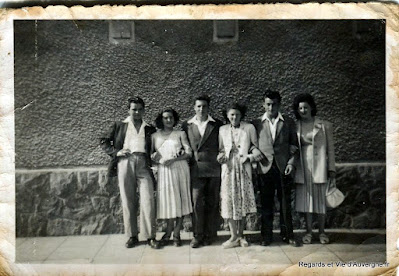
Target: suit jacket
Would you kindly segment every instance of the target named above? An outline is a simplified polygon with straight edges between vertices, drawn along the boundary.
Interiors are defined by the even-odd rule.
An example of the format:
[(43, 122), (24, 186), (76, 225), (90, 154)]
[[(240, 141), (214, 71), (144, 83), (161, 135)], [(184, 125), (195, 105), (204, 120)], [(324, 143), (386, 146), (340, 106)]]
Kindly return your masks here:
[[(328, 171), (335, 171), (335, 164), (334, 143), (332, 131), (332, 125), (330, 122), (322, 120), (316, 117), (315, 117), (312, 140), (313, 149), (312, 164), (311, 173), (312, 171), (312, 183), (327, 183)], [(303, 165), (305, 161), (302, 154), (301, 135), (301, 126), (300, 122), (297, 122), (297, 134), (299, 145), (300, 150), (296, 156), (296, 166), (295, 183), (304, 183), (305, 176), (304, 175)]]
[(265, 158), (258, 163), (258, 174), (266, 174), (270, 169), (274, 159), (281, 174), (284, 174), (285, 169), (288, 164), (294, 165), (295, 161), (295, 157), (294, 155), (298, 149), (298, 142), (295, 123), (292, 119), (284, 115), (283, 116), (284, 120), (278, 120), (276, 135), (274, 142), (273, 141), (269, 124), (267, 120), (262, 121), (262, 116), (256, 119), (252, 122), (256, 129), (258, 136), (259, 149), (263, 154)]
[[(253, 125), (245, 122), (241, 122), (239, 129), (239, 144), (237, 145), (240, 157), (241, 156), (244, 158), (248, 156), (249, 158), (249, 163), (248, 161), (243, 164), (244, 167), (247, 172), (248, 176), (252, 179), (252, 167), (250, 162), (254, 160), (250, 153), (253, 148), (258, 146), (258, 141), (255, 129)], [(223, 152), (228, 159), (230, 156), (233, 144), (231, 132), (231, 126), (232, 125), (228, 124), (221, 127), (219, 131), (219, 152)], [(224, 163), (221, 167), (222, 167), (222, 177), (228, 170), (228, 164)]]
[(218, 139), (219, 133), (219, 129), (222, 124), (220, 120), (215, 119), (215, 122), (209, 121), (205, 130), (203, 138), (200, 134), (197, 125), (192, 123), (188, 123), (188, 121), (183, 122), (182, 127), (186, 133), (191, 147), (193, 151), (193, 155), (190, 161), (190, 165), (192, 176), (197, 177), (220, 177), (220, 165), (217, 161), (217, 157), (219, 148)]
[[(117, 152), (123, 148), (128, 123), (120, 121), (114, 123), (111, 127), (103, 136), (100, 140), (100, 145), (103, 150), (111, 157), (108, 167), (108, 176), (112, 177), (117, 176), (117, 165), (119, 157), (116, 156)], [(146, 160), (148, 166), (151, 167), (150, 149), (151, 151), (151, 135), (156, 131), (155, 127), (148, 125), (144, 126), (145, 138), (145, 148), (147, 157)]]

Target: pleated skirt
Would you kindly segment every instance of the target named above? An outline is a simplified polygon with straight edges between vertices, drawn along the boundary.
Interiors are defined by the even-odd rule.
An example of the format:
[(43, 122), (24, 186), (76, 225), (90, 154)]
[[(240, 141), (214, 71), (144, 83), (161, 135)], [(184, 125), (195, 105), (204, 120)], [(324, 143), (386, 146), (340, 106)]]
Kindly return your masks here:
[(190, 189), (190, 176), (188, 162), (183, 160), (173, 162), (170, 166), (158, 165), (157, 198), (157, 219), (168, 219), (180, 217), (192, 213), (192, 205)]
[(304, 176), (305, 183), (296, 183), (296, 197), (295, 208), (297, 212), (302, 212), (322, 214), (326, 214), (326, 195), (327, 183), (312, 183), (312, 173), (311, 171), (313, 159), (312, 161), (313, 151), (311, 144), (302, 148), (302, 155), (304, 162)]

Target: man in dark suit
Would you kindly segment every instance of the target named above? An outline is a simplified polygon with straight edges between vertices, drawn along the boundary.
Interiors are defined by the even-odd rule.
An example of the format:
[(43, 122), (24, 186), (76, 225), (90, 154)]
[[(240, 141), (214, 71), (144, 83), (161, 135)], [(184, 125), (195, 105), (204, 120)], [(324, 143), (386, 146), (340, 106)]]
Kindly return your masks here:
[(123, 121), (115, 122), (110, 129), (101, 140), (101, 147), (112, 158), (108, 168), (108, 173), (110, 177), (117, 176), (118, 180), (123, 211), (124, 229), (126, 234), (129, 238), (126, 244), (127, 249), (133, 247), (138, 243), (137, 213), (138, 203), (137, 189), (139, 190), (140, 196), (140, 229), (143, 236), (147, 239), (148, 245), (155, 249), (161, 248), (155, 238), (156, 231), (155, 224), (154, 180), (150, 166), (151, 134), (155, 132), (155, 128), (147, 124), (143, 119), (145, 105), (143, 100), (137, 96), (128, 100), (129, 116)]
[(194, 108), (196, 115), (192, 118), (184, 122), (182, 126), (187, 135), (194, 154), (190, 162), (193, 208), (193, 227), (194, 237), (190, 244), (192, 248), (196, 248), (202, 245), (209, 245), (214, 241), (217, 235), (218, 225), (220, 214), (219, 215), (220, 170), (220, 165), (217, 161), (219, 127), (223, 124), (219, 120), (212, 118), (209, 114), (210, 97), (206, 96), (201, 96), (195, 99)]
[(263, 105), (265, 109), (265, 113), (260, 117), (254, 120), (253, 123), (257, 131), (259, 144), (259, 150), (255, 149), (253, 152), (255, 161), (258, 161), (258, 176), (261, 199), (261, 219), (262, 225), (261, 227), (262, 245), (266, 246), (272, 243), (273, 236), (274, 199), (275, 193), (277, 190), (277, 196), (280, 203), (280, 218), (281, 236), (283, 241), (295, 246), (300, 246), (300, 243), (294, 238), (291, 211), (291, 190), (289, 178), (295, 170), (294, 163), (294, 155), (298, 148), (295, 124), (289, 117), (282, 115), (279, 111), (281, 103), (281, 95), (277, 92), (268, 90), (264, 95), (264, 100)]

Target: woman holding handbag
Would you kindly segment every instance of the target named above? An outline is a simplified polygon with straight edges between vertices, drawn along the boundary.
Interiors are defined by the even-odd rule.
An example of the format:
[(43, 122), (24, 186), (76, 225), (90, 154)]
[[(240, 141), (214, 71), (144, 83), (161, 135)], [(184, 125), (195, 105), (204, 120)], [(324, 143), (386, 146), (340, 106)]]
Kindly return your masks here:
[(329, 239), (325, 232), (326, 210), (326, 192), (329, 181), (334, 181), (336, 173), (335, 166), (334, 141), (332, 131), (332, 125), (329, 121), (322, 120), (316, 117), (317, 110), (314, 98), (308, 93), (296, 95), (293, 105), (293, 110), (297, 120), (297, 132), (299, 144), (299, 152), (296, 159), (296, 171), (295, 175), (296, 191), (296, 211), (305, 214), (307, 231), (302, 240), (304, 244), (308, 244), (312, 243), (312, 217), (314, 213), (318, 216), (319, 235), (320, 243), (325, 244), (329, 243)]
[(152, 153), (151, 157), (154, 162), (158, 163), (157, 172), (157, 218), (167, 220), (167, 229), (161, 240), (161, 244), (165, 245), (169, 240), (173, 230), (173, 244), (176, 246), (181, 246), (180, 231), (182, 227), (183, 216), (192, 213), (192, 208), (190, 190), (190, 177), (188, 164), (187, 160), (191, 157), (192, 153), (187, 137), (184, 131), (178, 131), (173, 129), (179, 119), (177, 112), (172, 109), (164, 109), (157, 117), (155, 122), (158, 129), (156, 133), (152, 134)]

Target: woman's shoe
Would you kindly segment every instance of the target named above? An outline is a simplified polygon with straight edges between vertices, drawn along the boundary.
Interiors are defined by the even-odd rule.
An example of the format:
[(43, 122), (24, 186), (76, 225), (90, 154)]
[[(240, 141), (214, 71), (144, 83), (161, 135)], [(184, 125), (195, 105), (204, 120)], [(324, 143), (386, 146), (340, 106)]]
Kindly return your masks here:
[(173, 237), (173, 245), (176, 247), (180, 247), (182, 244), (180, 237)]
[(222, 246), (225, 249), (232, 248), (240, 246), (240, 239), (237, 239), (233, 241), (229, 240), (223, 243)]
[(319, 233), (319, 239), (321, 244), (327, 244), (329, 243), (329, 239), (327, 235), (325, 233), (321, 233), (320, 235)]
[(169, 243), (170, 239), (170, 235), (172, 234), (165, 233), (159, 241), (159, 244), (160, 242), (161, 246), (165, 246)]
[(302, 238), (302, 240), (303, 244), (311, 244), (312, 242), (312, 233), (306, 233)]
[(246, 237), (241, 237), (240, 239), (239, 237), (239, 242), (241, 247), (248, 247), (249, 245), (246, 239), (244, 238)]

